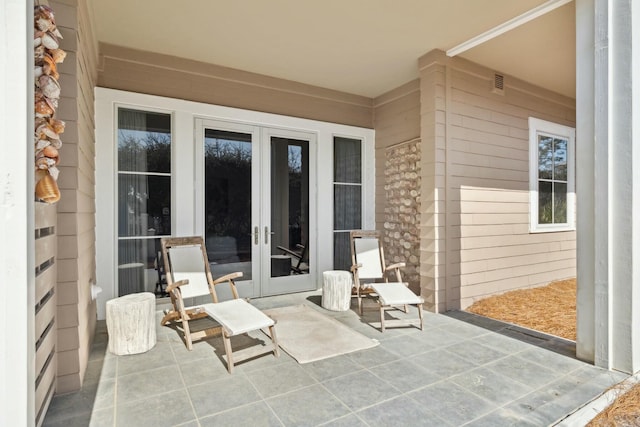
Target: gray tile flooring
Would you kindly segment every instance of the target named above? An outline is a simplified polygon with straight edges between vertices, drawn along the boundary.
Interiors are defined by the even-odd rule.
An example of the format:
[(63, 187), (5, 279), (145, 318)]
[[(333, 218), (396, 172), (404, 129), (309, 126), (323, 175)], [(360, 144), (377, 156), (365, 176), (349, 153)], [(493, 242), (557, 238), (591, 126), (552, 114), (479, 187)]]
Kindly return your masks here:
[[(625, 375), (600, 369), (572, 358), (575, 348), (573, 343), (463, 312), (452, 312), (441, 315), (426, 313), (424, 332), (414, 328), (389, 329), (383, 334), (367, 322), (375, 320), (378, 310), (366, 313), (363, 320), (352, 310), (345, 312), (329, 312), (319, 306), (321, 295), (317, 292), (253, 299), (253, 304), (262, 309), (304, 303), (364, 334), (380, 341), (380, 345), (370, 349), (302, 365), (283, 352), (279, 358), (268, 355), (239, 364), (232, 375), (228, 374), (220, 356), (225, 352), (219, 338), (197, 342), (189, 353), (174, 328), (157, 326), (157, 345), (147, 353), (128, 356), (114, 356), (107, 351), (108, 336), (104, 322), (99, 322), (82, 391), (54, 397), (44, 421), (45, 426), (295, 426), (539, 426), (552, 425), (597, 396), (610, 386), (625, 379)], [(258, 333), (234, 339), (234, 345), (240, 346), (267, 338)], [(393, 312), (395, 318), (404, 314)]]

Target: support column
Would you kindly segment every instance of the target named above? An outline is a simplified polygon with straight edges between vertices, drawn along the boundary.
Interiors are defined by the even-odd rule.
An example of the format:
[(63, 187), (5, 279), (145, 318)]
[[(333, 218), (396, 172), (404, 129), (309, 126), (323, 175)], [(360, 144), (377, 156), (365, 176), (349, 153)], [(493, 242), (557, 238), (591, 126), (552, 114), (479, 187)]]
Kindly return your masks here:
[(421, 115), (421, 133), (422, 153), (421, 164), (422, 210), (420, 222), (420, 266), (421, 294), (425, 300), (425, 309), (436, 312), (443, 312), (448, 309), (447, 301), (456, 297), (447, 294), (446, 255), (446, 138), (445, 132), (446, 122), (446, 64), (448, 59), (442, 51), (434, 50), (419, 58)]
[(33, 52), (26, 41), (32, 37), (33, 1), (7, 0), (0, 3), (0, 144), (3, 154), (0, 158), (0, 250), (0, 283), (4, 291), (0, 306), (0, 425), (35, 426), (35, 347), (34, 328), (35, 306), (34, 300), (35, 276), (33, 201), (34, 195), (33, 162)]
[(638, 86), (640, 82), (640, 8), (632, 8), (632, 0), (577, 0), (576, 5), (577, 49), (577, 126), (578, 274), (577, 355), (602, 367), (632, 373), (640, 370), (640, 103)]

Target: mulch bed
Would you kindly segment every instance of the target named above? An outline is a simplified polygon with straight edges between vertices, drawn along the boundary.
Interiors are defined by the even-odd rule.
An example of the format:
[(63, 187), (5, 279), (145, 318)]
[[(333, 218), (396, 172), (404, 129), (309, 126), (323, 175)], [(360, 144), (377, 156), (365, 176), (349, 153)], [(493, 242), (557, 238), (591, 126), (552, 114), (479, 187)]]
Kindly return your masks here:
[[(574, 341), (576, 340), (576, 279), (569, 279), (561, 281), (553, 282), (548, 285), (536, 288), (517, 290), (486, 298), (475, 303), (466, 310), (470, 312), (543, 332)], [(593, 419), (586, 427), (623, 427), (640, 426), (640, 384), (636, 384)]]
[(466, 310), (470, 312), (506, 322), (515, 324), (574, 341), (576, 337), (576, 279), (569, 279), (550, 283), (552, 284), (536, 288), (517, 290), (486, 298), (476, 302)]
[(587, 424), (587, 427), (625, 427), (640, 426), (640, 384), (636, 384), (628, 391), (620, 396), (610, 405)]

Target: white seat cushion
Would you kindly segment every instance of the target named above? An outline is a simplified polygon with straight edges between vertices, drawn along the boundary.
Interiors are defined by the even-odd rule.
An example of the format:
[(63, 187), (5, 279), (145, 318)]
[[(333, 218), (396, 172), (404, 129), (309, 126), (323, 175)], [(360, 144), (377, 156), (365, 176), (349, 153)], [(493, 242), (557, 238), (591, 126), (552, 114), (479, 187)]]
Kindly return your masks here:
[(405, 283), (395, 282), (393, 283), (378, 283), (372, 284), (372, 287), (378, 295), (382, 305), (393, 305), (416, 304), (420, 304), (424, 303), (424, 299), (422, 297), (415, 294), (407, 287)]
[(274, 320), (269, 317), (261, 311), (243, 299), (235, 299), (217, 303), (209, 303), (202, 306), (205, 312), (219, 323), (224, 328), (228, 335), (232, 336), (260, 329), (271, 326), (275, 324)]

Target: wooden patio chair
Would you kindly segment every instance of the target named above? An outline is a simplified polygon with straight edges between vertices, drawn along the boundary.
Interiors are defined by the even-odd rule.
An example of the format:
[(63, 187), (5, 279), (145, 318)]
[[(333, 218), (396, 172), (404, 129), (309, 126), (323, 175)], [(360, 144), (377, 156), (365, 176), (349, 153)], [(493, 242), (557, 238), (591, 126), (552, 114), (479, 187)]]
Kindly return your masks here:
[[(423, 330), (423, 319), (422, 306), (424, 299), (411, 291), (408, 287), (408, 283), (402, 281), (400, 269), (404, 267), (405, 263), (397, 263), (389, 265), (385, 264), (384, 252), (379, 232), (374, 230), (355, 230), (350, 232), (350, 244), (352, 259), (352, 265), (351, 269), (354, 280), (354, 286), (352, 294), (358, 301), (358, 309), (361, 317), (363, 313), (362, 298), (368, 296), (377, 297), (380, 313), (381, 331), (384, 332), (386, 326), (400, 326), (413, 325), (417, 322), (410, 320), (399, 320), (392, 322), (387, 321), (388, 325), (385, 325), (385, 310), (402, 308), (404, 312), (408, 312), (408, 306), (413, 304), (417, 307), (419, 319), (418, 327)], [(389, 282), (390, 273), (395, 281)]]
[(292, 260), (291, 267), (291, 271), (295, 274), (302, 274), (309, 273), (308, 258), (308, 242), (303, 245), (301, 244), (296, 244), (296, 249), (294, 250), (287, 248), (283, 246), (276, 246), (285, 255), (289, 256)]
[[(191, 237), (161, 238), (162, 252), (167, 282), (166, 290), (170, 295), (172, 307), (163, 317), (161, 324), (166, 325), (172, 322), (181, 324), (187, 349), (192, 350), (192, 340), (221, 335), (224, 343), (227, 367), (231, 374), (235, 363), (264, 354), (272, 352), (277, 357), (279, 353), (275, 328), (275, 321), (244, 299), (240, 299), (234, 281), (242, 276), (241, 272), (230, 273), (214, 280), (211, 273), (204, 241), (200, 236)], [(245, 349), (234, 355), (230, 340), (232, 336), (263, 329), (269, 328), (271, 341), (271, 345), (262, 346)], [(209, 316), (219, 325), (195, 332), (190, 331), (189, 321), (201, 319)], [(186, 307), (184, 299), (201, 297), (211, 295), (213, 302)], [(219, 301), (216, 286), (227, 284), (230, 288), (231, 300)]]

